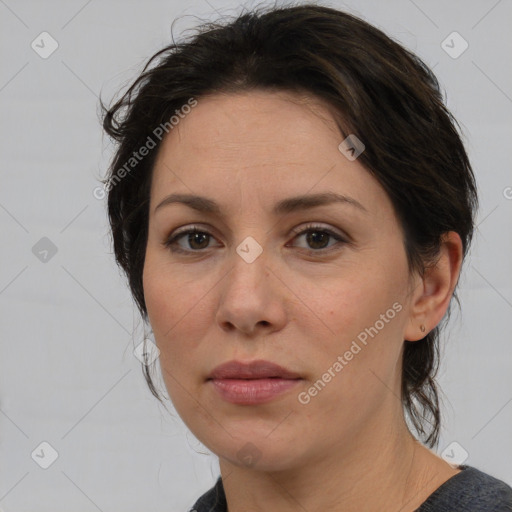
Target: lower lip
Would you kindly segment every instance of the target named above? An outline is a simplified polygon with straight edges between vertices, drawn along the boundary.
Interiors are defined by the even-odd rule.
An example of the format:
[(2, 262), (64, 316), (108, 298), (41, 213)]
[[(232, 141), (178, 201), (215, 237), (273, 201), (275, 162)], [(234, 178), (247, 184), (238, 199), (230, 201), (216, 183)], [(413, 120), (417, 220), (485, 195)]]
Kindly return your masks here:
[(210, 380), (216, 390), (222, 398), (229, 402), (240, 405), (249, 405), (258, 404), (270, 401), (283, 393), (296, 386), (301, 379), (265, 378), (260, 379), (216, 379)]

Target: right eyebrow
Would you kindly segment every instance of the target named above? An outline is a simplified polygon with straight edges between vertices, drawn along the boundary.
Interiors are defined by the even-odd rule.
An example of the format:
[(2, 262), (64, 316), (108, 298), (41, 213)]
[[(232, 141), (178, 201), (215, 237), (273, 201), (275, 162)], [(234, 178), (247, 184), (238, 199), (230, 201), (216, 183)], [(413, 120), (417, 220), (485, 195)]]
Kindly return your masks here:
[(205, 197), (188, 194), (171, 194), (163, 199), (154, 209), (154, 213), (161, 208), (167, 205), (177, 203), (184, 204), (197, 211), (221, 215), (221, 210), (218, 204), (213, 200)]

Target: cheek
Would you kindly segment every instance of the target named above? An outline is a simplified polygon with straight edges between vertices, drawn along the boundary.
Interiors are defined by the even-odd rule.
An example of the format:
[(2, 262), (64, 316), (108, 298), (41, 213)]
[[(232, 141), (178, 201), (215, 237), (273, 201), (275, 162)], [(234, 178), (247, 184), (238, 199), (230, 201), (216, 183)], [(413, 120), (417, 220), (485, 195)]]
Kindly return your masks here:
[(182, 417), (197, 415), (202, 411), (193, 411), (194, 401), (189, 398), (197, 394), (196, 385), (196, 375), (192, 369), (197, 370), (197, 360), (194, 356), (195, 345), (201, 340), (197, 319), (197, 305), (200, 298), (193, 293), (183, 293), (183, 288), (173, 277), (177, 275), (164, 267), (166, 265), (154, 265), (150, 257), (146, 264), (144, 274), (144, 291), (149, 320), (153, 331), (156, 344), (160, 351), (159, 361), (161, 374), (166, 388), (173, 405)]
[[(333, 274), (331, 279), (325, 281), (316, 287), (309, 287), (307, 297), (313, 311), (323, 312), (322, 317), (325, 321), (326, 329), (326, 346), (337, 340), (345, 341), (353, 339), (377, 323), (377, 330), (389, 333), (391, 323), (396, 324), (397, 310), (393, 308), (393, 304), (403, 300), (403, 286), (400, 282), (401, 277), (392, 271), (381, 267), (373, 268), (367, 265), (361, 265), (362, 268), (352, 267), (343, 275), (337, 276)], [(384, 320), (379, 319), (384, 313)]]
[[(341, 398), (351, 403), (358, 403), (382, 392), (386, 388), (379, 379), (392, 386), (393, 376), (398, 369), (402, 344), (402, 332), (405, 315), (403, 288), (405, 284), (403, 274), (391, 269), (386, 273), (384, 266), (366, 267), (364, 272), (356, 272), (352, 271), (345, 276), (334, 279), (324, 286), (319, 286), (316, 291), (310, 288), (308, 297), (316, 297), (315, 306), (311, 308), (316, 311), (324, 311), (323, 319), (326, 326), (323, 330), (325, 336), (319, 336), (312, 349), (310, 360), (314, 362), (315, 373), (313, 381), (319, 379), (323, 382), (328, 381), (329, 393), (324, 394), (325, 404), (329, 408), (327, 396), (331, 394), (331, 398)], [(302, 327), (306, 333), (308, 320), (304, 318)]]
[(174, 373), (187, 374), (186, 369), (192, 365), (194, 360), (193, 356), (196, 345), (200, 343), (201, 333), (205, 324), (205, 317), (208, 297), (204, 297), (204, 290), (193, 282), (185, 282), (174, 269), (165, 264), (160, 264), (150, 254), (145, 263), (143, 278), (144, 293), (148, 316), (160, 354), (160, 362), (163, 368)]
[(150, 321), (154, 331), (158, 331), (162, 335), (172, 337), (175, 331), (179, 330), (182, 323), (190, 322), (194, 315), (195, 311), (200, 305), (204, 287), (198, 284), (197, 279), (185, 277), (182, 269), (170, 263), (169, 259), (164, 251), (148, 248), (146, 255), (143, 274), (143, 283), (144, 295)]

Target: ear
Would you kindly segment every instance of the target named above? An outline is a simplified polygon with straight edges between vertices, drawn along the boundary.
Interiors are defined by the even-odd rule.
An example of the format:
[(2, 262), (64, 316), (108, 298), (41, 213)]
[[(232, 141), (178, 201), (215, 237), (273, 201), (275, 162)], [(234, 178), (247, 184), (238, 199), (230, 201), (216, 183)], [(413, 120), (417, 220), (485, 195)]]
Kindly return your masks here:
[[(451, 231), (443, 234), (441, 238), (441, 244), (439, 258), (435, 266), (427, 269), (423, 278), (417, 276), (417, 283), (414, 289), (410, 305), (409, 321), (404, 330), (404, 339), (410, 341), (416, 341), (424, 338), (431, 330), (435, 328), (442, 319), (449, 305), (451, 298), (459, 277), (462, 261), (462, 242), (458, 233)], [(425, 326), (425, 333), (420, 330), (421, 324)]]

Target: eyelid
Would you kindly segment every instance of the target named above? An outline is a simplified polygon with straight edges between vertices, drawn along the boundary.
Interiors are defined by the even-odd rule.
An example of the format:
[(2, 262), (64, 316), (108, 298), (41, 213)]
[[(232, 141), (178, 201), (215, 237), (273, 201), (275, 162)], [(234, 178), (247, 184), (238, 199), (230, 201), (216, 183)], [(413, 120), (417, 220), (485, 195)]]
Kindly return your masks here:
[(172, 232), (172, 236), (173, 238), (182, 234), (184, 234), (193, 231), (202, 232), (207, 233), (213, 235), (211, 232), (211, 228), (209, 227), (204, 227), (207, 225), (195, 224), (188, 224), (178, 228)]
[(309, 231), (313, 230), (324, 231), (331, 234), (335, 235), (343, 239), (348, 242), (349, 238), (344, 232), (335, 229), (329, 226), (319, 223), (315, 222), (311, 222), (304, 225), (304, 224), (301, 225), (292, 229), (291, 232), (297, 235)]

